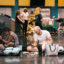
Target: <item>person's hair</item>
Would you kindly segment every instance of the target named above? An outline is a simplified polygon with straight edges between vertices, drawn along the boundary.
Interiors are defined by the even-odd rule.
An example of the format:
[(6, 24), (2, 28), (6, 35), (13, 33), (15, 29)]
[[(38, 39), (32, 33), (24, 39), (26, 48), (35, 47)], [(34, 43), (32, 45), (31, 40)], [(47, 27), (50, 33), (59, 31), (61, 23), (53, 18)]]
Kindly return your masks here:
[(16, 10), (16, 15), (19, 15), (20, 14), (20, 10)]
[(34, 32), (36, 30), (38, 30), (41, 28), (39, 26), (35, 26), (34, 28)]
[(27, 8), (24, 8), (24, 12), (27, 12)]
[(35, 10), (35, 15), (41, 14), (40, 13), (40, 7), (37, 7)]
[(28, 42), (33, 43), (34, 41), (34, 39), (32, 35), (29, 35), (27, 38)]
[(56, 18), (54, 15), (53, 18)]
[(3, 28), (3, 32), (10, 32), (12, 30), (10, 29), (11, 28), (5, 27)]
[(32, 9), (31, 12), (32, 15), (34, 13)]

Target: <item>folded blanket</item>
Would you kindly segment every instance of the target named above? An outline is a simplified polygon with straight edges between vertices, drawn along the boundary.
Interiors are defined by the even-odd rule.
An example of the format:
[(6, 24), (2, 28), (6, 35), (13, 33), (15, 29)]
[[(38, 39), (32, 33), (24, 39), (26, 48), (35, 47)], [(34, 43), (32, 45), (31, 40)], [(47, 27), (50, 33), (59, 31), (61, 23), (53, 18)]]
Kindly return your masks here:
[(8, 47), (4, 50), (13, 50), (13, 47)]
[(14, 47), (11, 53), (16, 54), (18, 54), (20, 52), (20, 48), (16, 47), (15, 49)]
[(3, 50), (4, 54), (8, 55), (12, 53), (12, 50), (4, 50), (4, 52)]
[(3, 50), (4, 54), (8, 55), (12, 53), (13, 54), (19, 54), (20, 51), (22, 51), (22, 46), (20, 45), (17, 47), (12, 48), (14, 47), (7, 47), (4, 51)]

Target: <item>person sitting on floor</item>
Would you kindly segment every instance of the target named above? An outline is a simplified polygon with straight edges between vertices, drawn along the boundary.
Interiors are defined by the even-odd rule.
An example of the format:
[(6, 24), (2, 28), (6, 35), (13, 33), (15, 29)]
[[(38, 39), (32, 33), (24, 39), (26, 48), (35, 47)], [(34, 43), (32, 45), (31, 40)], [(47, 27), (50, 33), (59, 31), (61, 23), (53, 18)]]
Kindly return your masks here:
[(64, 19), (62, 18), (56, 18), (54, 15), (53, 18), (58, 24), (58, 30), (63, 29), (64, 31)]
[(15, 46), (15, 47), (19, 45), (19, 43), (17, 35), (13, 32), (7, 27), (5, 27), (4, 26), (3, 31), (0, 37), (0, 48), (5, 49), (5, 47), (6, 47), (13, 46), (11, 47)]

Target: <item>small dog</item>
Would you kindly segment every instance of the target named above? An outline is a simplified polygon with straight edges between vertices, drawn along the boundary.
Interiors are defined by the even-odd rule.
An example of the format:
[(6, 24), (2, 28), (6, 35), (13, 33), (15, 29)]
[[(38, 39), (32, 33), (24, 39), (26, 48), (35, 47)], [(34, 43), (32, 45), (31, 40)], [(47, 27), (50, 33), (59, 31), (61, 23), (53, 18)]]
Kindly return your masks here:
[(27, 38), (28, 44), (33, 44), (34, 43), (34, 39), (33, 36), (29, 35)]

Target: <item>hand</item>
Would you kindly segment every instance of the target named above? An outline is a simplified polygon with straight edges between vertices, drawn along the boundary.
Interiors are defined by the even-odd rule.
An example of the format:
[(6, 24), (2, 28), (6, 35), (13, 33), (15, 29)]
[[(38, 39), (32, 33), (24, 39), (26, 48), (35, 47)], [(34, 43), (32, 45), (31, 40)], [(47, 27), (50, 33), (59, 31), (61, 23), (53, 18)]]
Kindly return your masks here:
[(0, 36), (0, 40), (2, 40), (2, 36)]
[(42, 18), (40, 21), (42, 22)]
[(25, 23), (24, 19), (23, 22), (22, 20), (23, 24)]
[(32, 44), (32, 47), (38, 47), (36, 45)]
[(52, 45), (55, 43), (53, 41), (49, 43)]
[(15, 19), (13, 18), (10, 19), (14, 22), (15, 22)]

